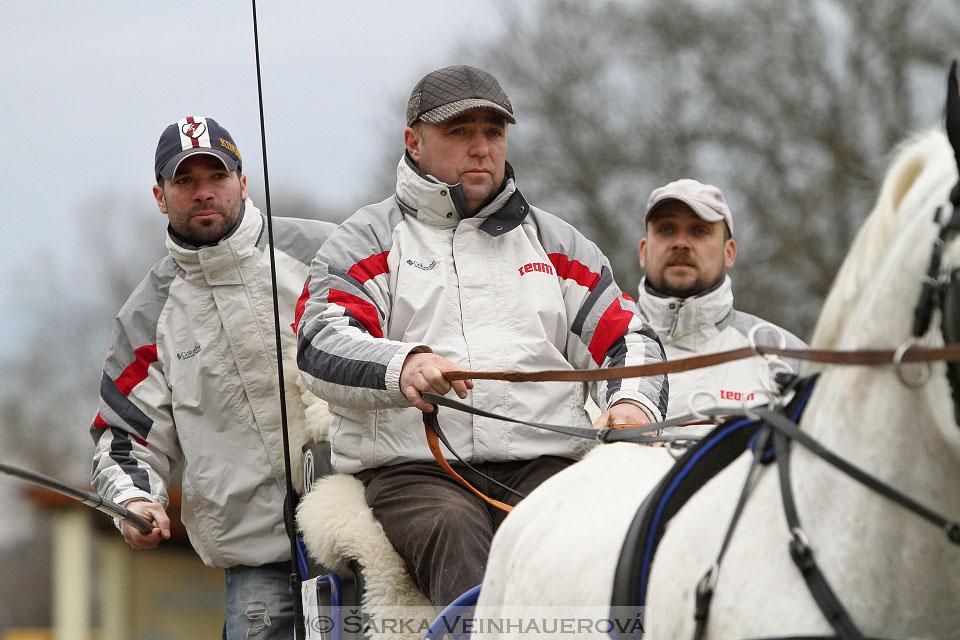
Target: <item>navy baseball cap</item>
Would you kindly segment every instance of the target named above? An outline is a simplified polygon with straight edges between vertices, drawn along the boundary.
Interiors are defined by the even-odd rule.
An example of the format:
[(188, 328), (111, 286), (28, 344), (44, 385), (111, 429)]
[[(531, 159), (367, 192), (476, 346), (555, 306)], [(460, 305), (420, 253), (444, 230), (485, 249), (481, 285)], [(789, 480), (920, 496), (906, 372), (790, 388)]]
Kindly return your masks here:
[(155, 174), (166, 179), (172, 179), (180, 163), (187, 157), (196, 153), (202, 153), (214, 156), (220, 159), (228, 171), (233, 172), (239, 170), (242, 164), (242, 158), (230, 134), (213, 119), (196, 116), (188, 116), (167, 127), (161, 135), (156, 151), (155, 162)]

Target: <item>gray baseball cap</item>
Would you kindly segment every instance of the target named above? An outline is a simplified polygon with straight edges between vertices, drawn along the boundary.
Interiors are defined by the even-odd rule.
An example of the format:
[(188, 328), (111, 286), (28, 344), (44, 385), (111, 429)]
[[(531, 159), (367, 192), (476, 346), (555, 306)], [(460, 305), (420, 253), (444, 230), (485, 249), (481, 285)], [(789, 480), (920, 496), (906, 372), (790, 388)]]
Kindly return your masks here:
[(448, 121), (470, 111), (482, 109), (489, 109), (502, 114), (511, 124), (516, 124), (516, 119), (509, 99), (494, 76), (487, 72), (477, 68), (465, 65), (455, 65), (433, 71), (420, 80), (413, 90), (406, 106), (406, 122), (408, 127), (419, 120), (429, 123), (439, 123)]
[(658, 207), (669, 201), (679, 201), (687, 205), (702, 219), (709, 222), (724, 221), (732, 237), (733, 227), (732, 215), (720, 189), (712, 185), (704, 184), (692, 179), (680, 179), (658, 188), (651, 193), (648, 202), (645, 217), (645, 223)]

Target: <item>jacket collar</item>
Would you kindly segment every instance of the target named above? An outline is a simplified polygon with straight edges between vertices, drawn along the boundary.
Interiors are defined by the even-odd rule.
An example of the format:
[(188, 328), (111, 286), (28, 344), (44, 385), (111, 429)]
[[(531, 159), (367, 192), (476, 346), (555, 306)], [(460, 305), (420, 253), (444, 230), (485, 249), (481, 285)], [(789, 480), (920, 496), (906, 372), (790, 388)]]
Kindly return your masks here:
[(729, 315), (733, 308), (732, 280), (726, 274), (723, 279), (709, 290), (688, 298), (680, 298), (665, 296), (650, 289), (645, 276), (640, 282), (638, 294), (638, 304), (650, 320), (651, 324), (665, 345), (672, 344), (695, 350), (703, 347), (705, 343), (719, 332), (718, 325)]
[(454, 228), (463, 220), (469, 218), (483, 219), (479, 227), (491, 236), (499, 236), (519, 226), (529, 212), (529, 205), (517, 188), (513, 169), (507, 162), (504, 183), (493, 199), (472, 216), (468, 212), (461, 184), (448, 185), (422, 173), (406, 152), (397, 167), (396, 197), (400, 207), (404, 213), (430, 225), (442, 228)]
[(165, 244), (169, 253), (186, 273), (187, 277), (204, 277), (209, 285), (238, 284), (244, 283), (240, 273), (240, 269), (257, 263), (263, 250), (265, 219), (249, 198), (243, 204), (237, 224), (229, 233), (213, 245), (196, 246), (178, 236), (169, 227)]

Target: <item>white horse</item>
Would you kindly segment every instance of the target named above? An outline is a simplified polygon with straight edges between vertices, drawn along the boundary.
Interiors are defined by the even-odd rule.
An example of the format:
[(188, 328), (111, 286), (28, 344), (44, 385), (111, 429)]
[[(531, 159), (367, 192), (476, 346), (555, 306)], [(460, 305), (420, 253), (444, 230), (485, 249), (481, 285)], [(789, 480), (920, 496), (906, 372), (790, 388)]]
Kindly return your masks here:
[[(641, 501), (673, 461), (662, 450), (620, 444), (599, 446), (586, 459), (545, 482), (508, 516), (494, 540), (476, 614), (478, 637), (530, 637), (522, 631), (543, 631), (549, 624), (505, 627), (483, 623), (531, 614), (564, 618), (570, 628), (609, 610), (614, 572), (626, 531)], [(960, 547), (949, 543), (943, 531), (852, 480), (795, 444), (792, 457), (792, 477), (798, 513), (822, 571), (852, 618), (866, 636), (960, 638)], [(938, 228), (933, 215), (958, 179), (952, 150), (943, 134), (930, 132), (903, 146), (885, 179), (875, 209), (860, 230), (826, 301), (813, 341), (814, 348), (895, 348), (909, 340), (913, 312)], [(934, 363), (928, 383), (918, 389), (903, 384), (892, 366), (830, 366), (823, 372), (801, 421), (802, 428), (831, 450), (948, 518), (960, 518), (960, 427), (955, 423), (944, 363)], [(708, 638), (776, 637), (833, 634), (787, 552), (788, 532), (775, 468), (766, 468), (761, 473), (720, 568), (707, 629)], [(752, 458), (746, 453), (713, 479), (684, 506), (669, 525), (653, 561), (644, 616), (647, 639), (691, 638), (694, 630), (694, 588), (716, 558)], [(960, 239), (945, 248), (945, 259), (960, 266)], [(928, 338), (930, 344), (941, 344), (938, 312)], [(588, 625), (577, 637), (608, 637)], [(909, 365), (905, 376), (923, 365)]]

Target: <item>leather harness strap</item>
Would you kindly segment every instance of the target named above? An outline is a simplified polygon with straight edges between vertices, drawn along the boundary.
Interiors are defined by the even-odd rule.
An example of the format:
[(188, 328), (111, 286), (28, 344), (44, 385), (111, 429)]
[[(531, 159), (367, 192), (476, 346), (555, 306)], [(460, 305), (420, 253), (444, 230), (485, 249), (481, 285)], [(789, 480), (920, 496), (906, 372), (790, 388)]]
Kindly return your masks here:
[(478, 490), (452, 468), (445, 458), (440, 450), (440, 446), (439, 439), (435, 431), (428, 425), (426, 427), (426, 435), (429, 447), (435, 458), (442, 468), (457, 481), (472, 493), (477, 496), (487, 504), (502, 510), (508, 513), (513, 510), (512, 506), (497, 500), (490, 498)]
[(440, 440), (463, 465), (492, 482), (517, 495), (522, 499), (524, 495), (519, 493), (472, 467), (457, 454), (445, 437), (437, 419), (437, 414), (440, 406), (450, 407), (469, 414), (522, 424), (564, 434), (603, 442), (624, 441), (647, 443), (658, 443), (680, 440), (687, 441), (692, 438), (685, 436), (657, 436), (649, 434), (666, 426), (688, 420), (691, 416), (683, 416), (679, 421), (667, 421), (651, 425), (634, 426), (620, 425), (599, 430), (531, 422), (499, 415), (429, 392), (421, 392), (422, 397), (435, 407), (432, 413), (423, 413), (424, 428), (429, 448), (438, 464), (458, 482), (486, 503), (507, 512), (512, 510), (512, 506), (488, 497), (474, 487), (451, 467), (440, 448)]
[(873, 365), (960, 360), (960, 343), (933, 348), (913, 346), (905, 350), (839, 350), (785, 349), (764, 346), (746, 347), (715, 353), (642, 365), (586, 370), (548, 370), (533, 372), (503, 371), (477, 371), (455, 370), (442, 372), (447, 381), (488, 379), (516, 382), (553, 381), (594, 381), (660, 375), (699, 369), (760, 355), (773, 355), (800, 360), (831, 364), (852, 365)]
[[(442, 373), (448, 381), (488, 379), (515, 382), (554, 381), (591, 381), (660, 375), (709, 367), (758, 355), (771, 355), (830, 364), (861, 365), (894, 364), (960, 360), (960, 343), (936, 348), (925, 348), (913, 345), (904, 350), (847, 350), (784, 349), (776, 347), (756, 346), (650, 364), (590, 370), (548, 370), (536, 372), (501, 371), (497, 372), (477, 372), (461, 370), (447, 371)], [(474, 487), (451, 467), (441, 451), (435, 414), (424, 413), (424, 424), (429, 447), (438, 464), (461, 484), (488, 504), (508, 512), (512, 510), (511, 506), (488, 497)], [(477, 415), (516, 422), (582, 437), (591, 430), (523, 422), (486, 412), (425, 391), (423, 397), (435, 405), (442, 404)], [(596, 438), (602, 442), (620, 439), (604, 437), (613, 430), (604, 428)], [(635, 442), (644, 438), (630, 438)], [(672, 439), (668, 436), (661, 439)]]
[[(426, 436), (429, 448), (434, 457), (441, 467), (459, 483), (487, 504), (508, 513), (513, 510), (512, 506), (497, 500), (490, 498), (471, 485), (471, 484), (452, 468), (440, 449), (440, 443), (438, 434), (434, 427), (435, 422), (432, 423), (425, 418), (424, 423)], [(424, 413), (424, 416), (432, 415)]]
[(863, 635), (820, 568), (802, 528), (794, 498), (790, 474), (790, 441), (783, 431), (779, 430), (773, 433), (783, 507), (791, 537), (789, 548), (790, 555), (805, 581), (811, 595), (827, 621), (842, 640), (863, 640)]

